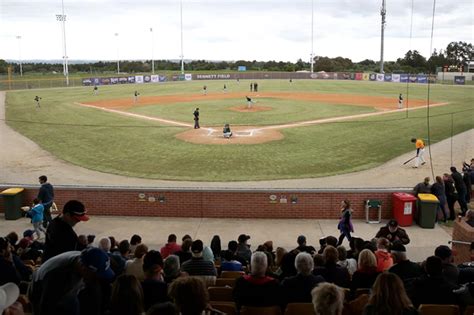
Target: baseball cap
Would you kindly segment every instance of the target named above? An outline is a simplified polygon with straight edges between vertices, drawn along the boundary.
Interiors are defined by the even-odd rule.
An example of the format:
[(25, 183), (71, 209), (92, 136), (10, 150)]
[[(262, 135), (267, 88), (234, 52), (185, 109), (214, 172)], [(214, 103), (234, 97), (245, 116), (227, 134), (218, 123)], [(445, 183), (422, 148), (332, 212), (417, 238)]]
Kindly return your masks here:
[(11, 283), (7, 283), (2, 286), (0, 286), (0, 314), (2, 314), (4, 310), (10, 306), (15, 303), (18, 298), (20, 293), (19, 291), (19, 287), (14, 283), (10, 282)]
[(82, 264), (90, 270), (96, 273), (98, 276), (107, 280), (112, 280), (115, 275), (110, 266), (110, 261), (109, 257), (107, 253), (101, 249), (97, 248), (89, 248), (82, 251), (80, 258)]
[(394, 219), (391, 219), (388, 223), (387, 225), (391, 227), (396, 227), (398, 226), (398, 222)]
[(200, 240), (197, 240), (193, 241), (191, 248), (192, 253), (201, 253), (203, 250), (203, 242)]
[(435, 256), (436, 256), (442, 259), (445, 259), (451, 256), (452, 256), (452, 251), (448, 246), (444, 245), (439, 245), (435, 250)]
[(75, 218), (80, 221), (88, 221), (89, 219), (89, 215), (88, 217), (87, 212), (83, 203), (79, 201), (75, 200), (69, 200), (64, 206), (63, 210), (63, 214), (69, 213), (71, 215)]
[(301, 244), (306, 242), (306, 237), (304, 235), (300, 235), (299, 237), (298, 235), (297, 242), (299, 244)]
[(246, 241), (251, 238), (249, 235), (241, 234), (240, 236), (239, 234), (238, 241), (240, 243), (242, 243)]
[(402, 244), (398, 242), (397, 242), (393, 244), (391, 248), (391, 251), (402, 252), (406, 252), (406, 247)]

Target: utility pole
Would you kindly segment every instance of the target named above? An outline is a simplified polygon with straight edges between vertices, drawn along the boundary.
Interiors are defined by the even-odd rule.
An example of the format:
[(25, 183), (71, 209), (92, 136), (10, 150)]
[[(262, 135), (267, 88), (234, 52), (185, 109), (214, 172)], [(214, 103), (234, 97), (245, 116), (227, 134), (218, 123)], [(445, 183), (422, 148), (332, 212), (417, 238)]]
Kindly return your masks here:
[(310, 62), (311, 66), (310, 71), (312, 74), (314, 70), (314, 0), (312, 0), (311, 5), (312, 3), (311, 18), (311, 58)]
[(151, 36), (151, 47), (152, 45), (151, 49), (152, 65), (152, 74), (156, 73), (155, 72), (154, 61), (154, 41), (153, 28), (150, 28)]
[(17, 40), (18, 38), (19, 55), (19, 59), (20, 73), (21, 78), (23, 75), (22, 65), (21, 48), (21, 38), (23, 37), (19, 36), (16, 36)]
[(114, 34), (116, 38), (117, 52), (117, 74), (120, 74), (120, 70), (119, 53), (119, 41), (118, 37), (119, 35), (120, 34), (116, 33)]
[(384, 73), (384, 32), (386, 24), (386, 18), (385, 20), (386, 14), (386, 1), (384, 0), (382, 0), (382, 7), (380, 12), (381, 16), (381, 48), (380, 67), (380, 73)]
[(181, 74), (184, 74), (184, 62), (183, 45), (183, 13), (182, 15), (183, 9), (182, 0), (180, 0), (180, 7), (181, 31), (181, 67)]

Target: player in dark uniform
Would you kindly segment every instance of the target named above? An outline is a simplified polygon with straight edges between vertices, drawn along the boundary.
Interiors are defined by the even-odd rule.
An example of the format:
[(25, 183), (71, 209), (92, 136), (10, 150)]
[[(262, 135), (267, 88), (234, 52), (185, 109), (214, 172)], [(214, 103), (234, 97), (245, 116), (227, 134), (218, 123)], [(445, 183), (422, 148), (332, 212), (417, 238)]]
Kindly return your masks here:
[(36, 107), (38, 108), (42, 107), (40, 105), (40, 101), (42, 98), (38, 96), (37, 97), (36, 95), (34, 99), (36, 103)]
[(140, 93), (137, 92), (139, 91), (135, 91), (134, 94), (134, 103), (137, 103), (138, 101), (138, 100)]
[(196, 108), (194, 112), (193, 111), (194, 119), (194, 129), (198, 129), (200, 128), (199, 121), (199, 108)]
[(398, 105), (398, 109), (402, 109), (403, 107), (403, 98), (401, 93), (399, 94)]

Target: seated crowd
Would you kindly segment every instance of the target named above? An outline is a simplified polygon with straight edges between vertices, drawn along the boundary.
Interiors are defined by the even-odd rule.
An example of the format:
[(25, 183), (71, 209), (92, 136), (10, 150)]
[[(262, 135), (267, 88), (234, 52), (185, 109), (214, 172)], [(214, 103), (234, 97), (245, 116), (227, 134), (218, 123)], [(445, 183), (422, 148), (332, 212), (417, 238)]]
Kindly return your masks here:
[(214, 307), (207, 288), (216, 286), (224, 273), (237, 272), (238, 276), (230, 285), (232, 289), (231, 298), (237, 311), (245, 307), (258, 307), (275, 306), (284, 310), (289, 303), (313, 303), (315, 314), (379, 314), (416, 314), (420, 304), (455, 304), (463, 308), (474, 303), (474, 243), (471, 244), (471, 261), (458, 266), (453, 264), (453, 254), (449, 246), (441, 245), (423, 262), (411, 262), (407, 256), (406, 246), (411, 241), (406, 233), (393, 219), (370, 240), (352, 237), (347, 248), (339, 244), (336, 237), (328, 236), (319, 240), (319, 250), (310, 245), (304, 235), (297, 237), (295, 248), (288, 251), (280, 247), (274, 249), (272, 240), (260, 245), (253, 252), (248, 242), (251, 236), (243, 234), (227, 243), (227, 249), (222, 250), (219, 236), (214, 236), (208, 246), (200, 240), (185, 234), (178, 245), (176, 234), (169, 235), (166, 245), (159, 250), (150, 250), (139, 235), (133, 235), (130, 240), (123, 240), (117, 243), (114, 237), (102, 238), (96, 244), (94, 236), (76, 235), (73, 228), (78, 222), (88, 220), (84, 205), (78, 201), (69, 201), (64, 207), (62, 215), (56, 217), (48, 227), (44, 243), (34, 237), (33, 230), (24, 231), (22, 239), (14, 232), (0, 239), (0, 296), (5, 297), (0, 304), (0, 312), (7, 314), (24, 314), (22, 307), (36, 315), (83, 314), (133, 315), (148, 314), (200, 314), (205, 311), (210, 314), (225, 314)]

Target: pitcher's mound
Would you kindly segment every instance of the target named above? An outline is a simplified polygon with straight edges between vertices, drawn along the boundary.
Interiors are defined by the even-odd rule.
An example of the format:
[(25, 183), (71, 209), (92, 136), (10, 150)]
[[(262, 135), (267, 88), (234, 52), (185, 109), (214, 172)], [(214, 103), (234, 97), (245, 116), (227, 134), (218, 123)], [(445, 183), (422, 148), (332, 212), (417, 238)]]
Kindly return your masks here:
[(250, 108), (249, 109), (246, 105), (243, 105), (239, 106), (231, 107), (230, 110), (240, 112), (253, 112), (268, 111), (273, 109), (272, 107), (266, 106), (258, 106), (254, 105)]
[(231, 127), (233, 134), (231, 138), (223, 138), (222, 127), (211, 127), (196, 129), (191, 129), (176, 135), (176, 138), (188, 142), (199, 144), (256, 144), (279, 140), (284, 138), (283, 134), (274, 129), (259, 129), (258, 127), (244, 126)]

